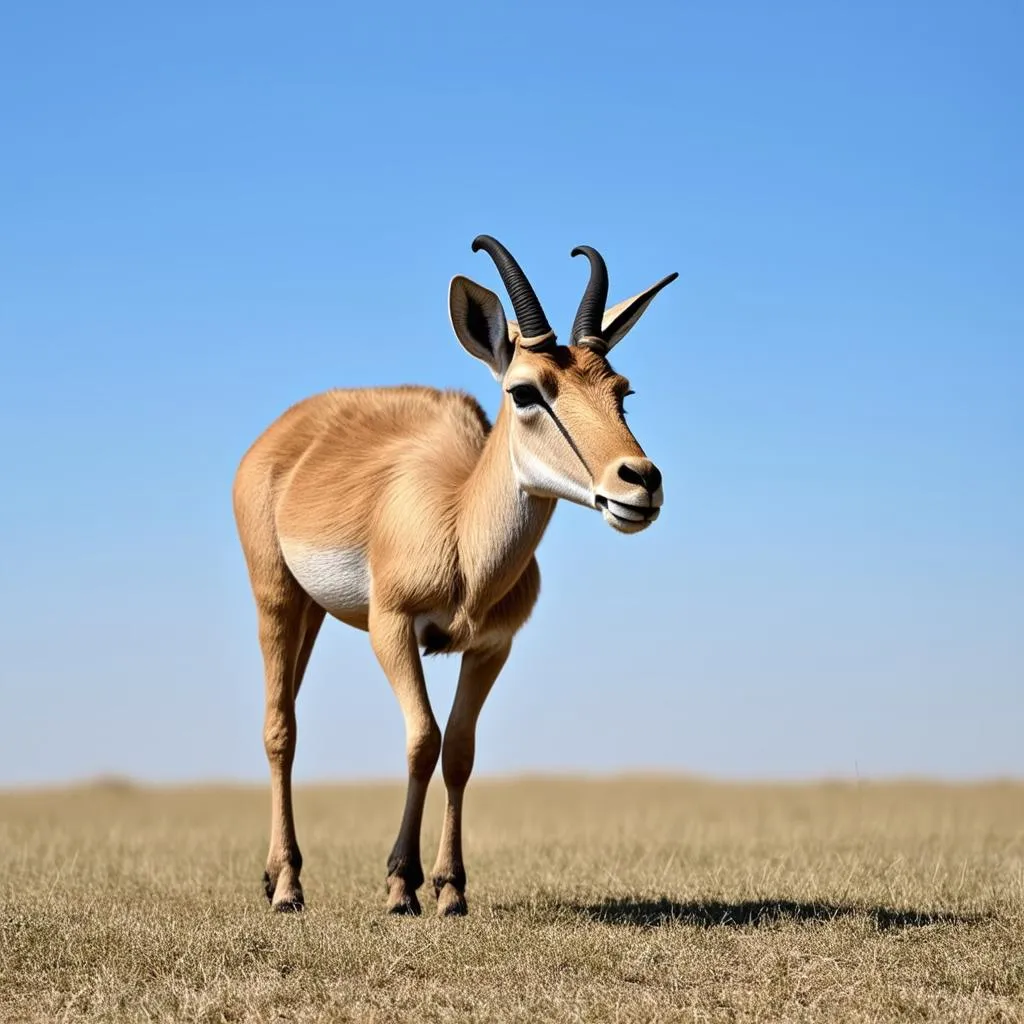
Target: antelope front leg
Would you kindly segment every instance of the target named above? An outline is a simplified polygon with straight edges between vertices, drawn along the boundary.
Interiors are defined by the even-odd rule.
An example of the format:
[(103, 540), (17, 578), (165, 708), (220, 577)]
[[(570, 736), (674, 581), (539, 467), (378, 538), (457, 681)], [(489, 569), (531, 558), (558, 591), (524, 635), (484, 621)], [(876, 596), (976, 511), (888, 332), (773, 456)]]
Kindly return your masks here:
[(398, 836), (387, 863), (387, 908), (389, 913), (419, 915), (420, 907), (416, 892), (424, 880), (420, 854), (420, 837), (423, 809), (429, 783), (440, 755), (442, 736), (430, 706), (412, 622), (406, 615), (376, 612), (371, 608), (369, 625), (371, 645), (397, 697), (405, 720), (408, 772), (408, 783), (405, 807)]
[(444, 734), (442, 764), (447, 796), (444, 821), (437, 859), (432, 874), (432, 881), (438, 901), (437, 912), (439, 916), (460, 916), (468, 913), (465, 896), (466, 878), (462, 852), (461, 829), (464, 791), (472, 771), (475, 753), (475, 730), (480, 711), (510, 652), (510, 643), (499, 649), (468, 652), (463, 656), (457, 690)]

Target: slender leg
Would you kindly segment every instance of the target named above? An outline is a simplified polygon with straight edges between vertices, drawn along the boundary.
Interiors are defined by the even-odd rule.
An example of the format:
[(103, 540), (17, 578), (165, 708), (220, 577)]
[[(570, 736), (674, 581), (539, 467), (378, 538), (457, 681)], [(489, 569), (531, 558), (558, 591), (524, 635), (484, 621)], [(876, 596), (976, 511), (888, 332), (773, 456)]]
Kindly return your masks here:
[(439, 916), (458, 916), (468, 913), (465, 896), (466, 878), (462, 852), (461, 829), (464, 791), (472, 771), (474, 761), (476, 724), (483, 705), (509, 654), (510, 644), (498, 650), (470, 651), (463, 656), (457, 690), (443, 738), (442, 767), (447, 796), (443, 826), (437, 859), (431, 876), (438, 902), (437, 911)]
[(313, 648), (326, 614), (323, 608), (310, 601), (307, 607), (304, 619), (302, 644), (298, 655), (294, 677), (294, 694), (297, 698)]
[(291, 775), (297, 738), (295, 696), (324, 615), (292, 583), (284, 582), (285, 600), (259, 602), (259, 632), (265, 670), (265, 704), (264, 743), (270, 771), (271, 787), (271, 833), (264, 884), (266, 894), (274, 910), (283, 912), (302, 910), (304, 899), (299, 877), (303, 860), (296, 839), (292, 802)]
[(278, 540), (273, 512), (275, 501), (272, 482), (259, 462), (242, 461), (232, 492), (234, 511), (241, 545), (244, 552), (257, 613), (259, 637), (265, 672), (265, 704), (264, 741), (269, 767), (271, 790), (271, 823), (269, 848), (263, 882), (266, 894), (275, 910), (299, 910), (303, 905), (303, 894), (299, 881), (302, 859), (296, 838), (292, 804), (291, 775), (296, 743), (295, 699), (325, 614), (304, 592), (284, 563)]
[(377, 611), (371, 606), (369, 621), (371, 645), (397, 697), (405, 720), (408, 773), (407, 796), (399, 833), (387, 863), (387, 909), (392, 914), (420, 914), (420, 906), (416, 893), (424, 879), (420, 854), (420, 834), (424, 804), (430, 779), (435, 769), (441, 748), (441, 733), (430, 706), (412, 623), (406, 615)]
[(282, 698), (286, 692), (271, 686), (268, 672), (265, 742), (271, 770), (272, 805), (271, 839), (264, 884), (267, 897), (276, 911), (284, 912), (301, 910), (305, 904), (299, 876), (303, 862), (295, 834), (291, 787), (291, 773), (297, 736), (295, 702), (316, 640), (325, 617), (325, 611), (310, 600), (304, 612), (301, 630), (301, 641), (296, 658), (292, 681), (292, 695), (290, 708)]

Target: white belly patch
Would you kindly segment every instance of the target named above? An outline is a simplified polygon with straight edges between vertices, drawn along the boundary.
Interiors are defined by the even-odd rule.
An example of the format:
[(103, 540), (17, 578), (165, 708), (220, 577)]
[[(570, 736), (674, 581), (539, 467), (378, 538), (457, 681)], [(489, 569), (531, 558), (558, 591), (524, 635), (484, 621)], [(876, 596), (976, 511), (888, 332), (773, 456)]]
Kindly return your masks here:
[(282, 551), (286, 564), (304, 590), (322, 607), (333, 613), (365, 611), (369, 606), (370, 572), (365, 553), (361, 548), (319, 548), (299, 542), (282, 540)]

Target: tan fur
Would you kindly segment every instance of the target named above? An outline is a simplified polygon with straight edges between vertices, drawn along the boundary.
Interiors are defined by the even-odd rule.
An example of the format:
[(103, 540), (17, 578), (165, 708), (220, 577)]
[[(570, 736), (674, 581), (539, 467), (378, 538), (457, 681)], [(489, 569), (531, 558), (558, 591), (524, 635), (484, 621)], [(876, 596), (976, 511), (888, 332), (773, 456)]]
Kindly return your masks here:
[[(405, 719), (409, 786), (400, 832), (388, 862), (387, 903), (391, 911), (419, 913), (416, 889), (423, 883), (419, 839), (425, 792), (440, 756), (448, 796), (443, 833), (433, 876), (439, 914), (465, 913), (465, 876), (461, 846), (461, 799), (472, 768), (477, 716), (539, 594), (540, 577), (534, 554), (560, 496), (595, 509), (623, 533), (643, 528), (656, 517), (662, 489), (636, 482), (655, 471), (625, 424), (621, 403), (628, 386), (600, 354), (578, 345), (539, 352), (520, 347), (517, 324), (506, 323), (496, 296), (477, 285), (455, 279), (450, 300), (456, 334), (473, 355), (488, 362), (506, 390), (523, 383), (536, 387), (550, 400), (550, 409), (517, 409), (506, 393), (493, 429), (478, 402), (465, 394), (416, 386), (328, 391), (297, 403), (266, 429), (241, 460), (233, 487), (234, 510), (257, 609), (266, 683), (265, 743), (271, 774), (271, 834), (265, 885), (275, 910), (302, 907), (301, 864), (291, 804), (291, 767), (296, 744), (295, 701), (324, 613), (369, 633), (371, 646), (399, 701)], [(433, 715), (423, 678), (420, 647), (463, 654), (459, 685), (444, 735)], [(492, 333), (479, 335), (483, 316)]]

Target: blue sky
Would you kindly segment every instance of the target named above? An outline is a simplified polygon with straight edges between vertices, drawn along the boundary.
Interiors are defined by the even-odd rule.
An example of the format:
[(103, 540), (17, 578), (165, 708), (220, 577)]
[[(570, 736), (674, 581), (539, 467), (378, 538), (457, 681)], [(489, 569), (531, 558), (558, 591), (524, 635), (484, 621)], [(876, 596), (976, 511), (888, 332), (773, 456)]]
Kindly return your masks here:
[[(153, 780), (266, 777), (261, 741), (262, 679), (252, 603), (230, 513), (231, 474), (250, 441), (290, 403), (328, 386), (414, 382), (470, 389), (493, 415), (499, 394), (487, 371), (460, 350), (446, 318), (447, 281), (460, 272), (498, 289), (493, 265), (469, 246), (480, 231), (501, 237), (525, 266), (564, 338), (587, 276), (571, 247), (594, 244), (607, 256), (614, 302), (676, 269), (679, 273), (612, 360), (634, 383), (629, 423), (665, 474), (666, 510), (641, 537), (619, 537), (587, 511), (563, 505), (540, 549), (544, 594), (480, 720), (479, 772), (653, 768), (747, 777), (1024, 774), (1024, 69), (1018, 57), (1024, 17), (1019, 3), (713, 4), (153, 5), (38, 3), (6, 10), (0, 35), (0, 315), (3, 500), (0, 504), (0, 691), (5, 709), (0, 784), (51, 781), (113, 771)], [(323, 632), (300, 700), (297, 778), (402, 775), (402, 717), (362, 634), (330, 622)], [(457, 663), (433, 660), (427, 668), (439, 717), (448, 709)]]

